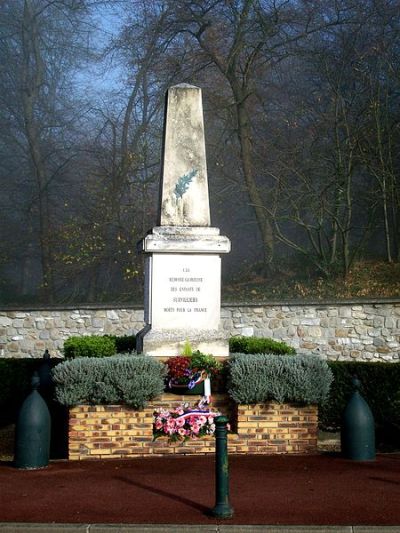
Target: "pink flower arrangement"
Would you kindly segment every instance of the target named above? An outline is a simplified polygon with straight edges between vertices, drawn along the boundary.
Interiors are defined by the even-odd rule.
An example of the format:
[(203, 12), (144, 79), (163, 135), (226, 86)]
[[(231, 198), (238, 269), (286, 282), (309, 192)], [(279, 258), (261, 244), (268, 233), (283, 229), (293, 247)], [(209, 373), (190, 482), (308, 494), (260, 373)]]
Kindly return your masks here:
[(217, 411), (213, 411), (199, 407), (191, 410), (186, 403), (172, 410), (161, 409), (154, 412), (153, 435), (153, 441), (160, 437), (167, 436), (170, 442), (183, 441), (191, 439), (197, 439), (206, 436), (212, 436), (215, 431), (215, 418), (221, 414)]

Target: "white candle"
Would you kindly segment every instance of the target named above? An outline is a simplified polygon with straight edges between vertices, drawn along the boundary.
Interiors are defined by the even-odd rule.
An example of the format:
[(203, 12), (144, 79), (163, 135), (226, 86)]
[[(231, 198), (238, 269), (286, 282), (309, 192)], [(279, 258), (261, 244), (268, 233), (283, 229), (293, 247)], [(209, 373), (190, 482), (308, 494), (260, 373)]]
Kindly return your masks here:
[(209, 378), (207, 376), (204, 381), (204, 395), (207, 399), (209, 403), (210, 400), (211, 394), (211, 383)]

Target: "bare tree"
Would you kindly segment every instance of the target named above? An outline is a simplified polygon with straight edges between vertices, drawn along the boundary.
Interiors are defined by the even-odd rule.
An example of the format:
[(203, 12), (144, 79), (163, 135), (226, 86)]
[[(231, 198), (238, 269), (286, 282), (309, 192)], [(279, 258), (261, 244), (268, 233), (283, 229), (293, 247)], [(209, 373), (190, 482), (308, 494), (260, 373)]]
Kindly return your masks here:
[(24, 158), (26, 178), (33, 181), (30, 214), (32, 218), (32, 227), (37, 227), (42, 277), (42, 291), (44, 299), (51, 302), (54, 298), (55, 290), (54, 268), (52, 254), (54, 218), (52, 214), (54, 198), (52, 194), (72, 155), (69, 150), (71, 143), (66, 133), (72, 121), (70, 99), (73, 68), (82, 53), (82, 35), (81, 19), (86, 9), (85, 2), (76, 0), (18, 0), (1, 4), (1, 13), (4, 23), (1, 28), (2, 59), (4, 63), (1, 79), (1, 89), (2, 101), (9, 126), (7, 134), (13, 134), (13, 143)]

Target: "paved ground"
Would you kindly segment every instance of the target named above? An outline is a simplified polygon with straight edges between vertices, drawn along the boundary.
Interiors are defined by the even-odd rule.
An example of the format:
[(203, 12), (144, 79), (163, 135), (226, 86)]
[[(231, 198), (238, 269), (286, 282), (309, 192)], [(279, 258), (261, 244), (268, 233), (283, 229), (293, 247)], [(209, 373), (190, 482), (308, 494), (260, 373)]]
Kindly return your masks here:
[[(370, 530), (359, 526), (380, 526), (377, 531), (384, 531), (383, 526), (394, 526), (389, 530), (400, 532), (400, 454), (377, 455), (377, 460), (372, 462), (352, 462), (333, 455), (299, 456), (230, 456), (230, 471), (231, 503), (235, 511), (234, 518), (221, 522), (210, 516), (209, 511), (214, 505), (214, 463), (212, 457), (197, 456), (149, 458), (143, 459), (71, 462), (63, 461), (52, 462), (47, 469), (30, 471), (16, 470), (10, 463), (0, 462), (0, 533), (23, 532), (27, 523), (44, 524), (59, 524), (51, 529), (40, 530), (38, 524), (33, 528), (37, 531), (83, 531), (130, 531), (181, 531), (277, 531), (264, 526), (305, 526), (305, 528), (284, 528), (279, 531), (313, 531), (310, 526), (343, 526), (338, 531), (359, 533)], [(126, 526), (100, 526), (95, 524), (144, 524), (135, 528)], [(67, 529), (60, 524), (83, 524)], [(314, 531), (331, 531), (326, 527)]]
[(78, 525), (64, 524), (0, 524), (0, 532), (3, 533), (177, 533), (284, 533), (399, 533), (399, 527), (383, 526), (374, 527), (370, 526), (260, 526), (218, 525), (214, 526), (196, 525), (130, 525), (82, 524)]

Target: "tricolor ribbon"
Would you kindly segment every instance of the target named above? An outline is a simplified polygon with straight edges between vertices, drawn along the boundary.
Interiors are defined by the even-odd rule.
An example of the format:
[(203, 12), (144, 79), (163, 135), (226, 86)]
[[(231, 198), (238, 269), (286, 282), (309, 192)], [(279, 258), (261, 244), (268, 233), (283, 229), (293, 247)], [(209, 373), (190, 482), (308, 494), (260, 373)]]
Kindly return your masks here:
[(184, 419), (188, 418), (192, 416), (208, 416), (206, 417), (212, 416), (214, 417), (219, 415), (219, 413), (211, 412), (208, 410), (189, 410), (183, 414), (176, 417), (176, 420), (180, 419)]

